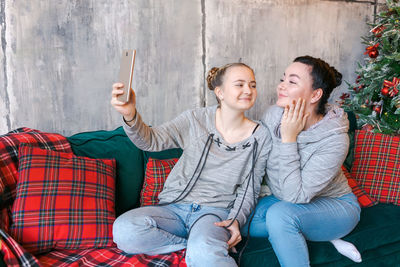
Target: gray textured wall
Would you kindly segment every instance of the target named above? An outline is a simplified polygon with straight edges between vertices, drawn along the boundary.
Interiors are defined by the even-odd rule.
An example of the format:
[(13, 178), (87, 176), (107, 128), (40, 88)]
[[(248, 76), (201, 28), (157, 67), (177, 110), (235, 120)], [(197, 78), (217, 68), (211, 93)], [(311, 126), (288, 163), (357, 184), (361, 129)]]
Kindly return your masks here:
[[(252, 66), (256, 72), (259, 95), (256, 105), (248, 115), (257, 119), (264, 109), (275, 101), (275, 88), (285, 68), (296, 56), (307, 54), (323, 58), (337, 67), (344, 75), (345, 80), (354, 80), (356, 62), (362, 60), (364, 48), (359, 39), (369, 30), (365, 22), (373, 20), (374, 6), (368, 3), (341, 1), (303, 0), (109, 0), (62, 1), (58, 0), (0, 0), (1, 47), (0, 60), (0, 135), (21, 125), (45, 131), (58, 132), (67, 135), (83, 131), (104, 129), (109, 130), (121, 125), (120, 117), (109, 104), (111, 87), (118, 74), (121, 49), (136, 48), (137, 52), (134, 77), (134, 85), (137, 95), (138, 109), (148, 123), (155, 125), (172, 118), (182, 111), (194, 107), (215, 104), (215, 97), (205, 87), (204, 79), (207, 71), (213, 66), (240, 60)], [(333, 101), (346, 89), (344, 84), (333, 96)]]

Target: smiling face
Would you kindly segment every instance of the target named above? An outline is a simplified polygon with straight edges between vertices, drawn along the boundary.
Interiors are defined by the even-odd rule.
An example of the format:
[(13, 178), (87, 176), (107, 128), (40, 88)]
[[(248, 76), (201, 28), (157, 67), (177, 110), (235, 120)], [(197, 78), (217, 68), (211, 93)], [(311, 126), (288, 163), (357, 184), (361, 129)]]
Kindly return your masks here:
[(228, 68), (223, 78), (223, 84), (220, 86), (215, 88), (215, 93), (220, 101), (221, 104), (233, 109), (243, 110), (248, 110), (254, 105), (257, 95), (256, 83), (254, 74), (252, 70), (244, 66), (235, 66)]
[(277, 87), (277, 94), (278, 98), (276, 104), (281, 107), (284, 107), (291, 104), (293, 100), (297, 101), (300, 97), (301, 98), (306, 100), (306, 109), (310, 109), (311, 106), (316, 105), (320, 98), (322, 94), (322, 89), (313, 90), (313, 80), (311, 74), (311, 67), (305, 64), (299, 62), (295, 62), (288, 66), (284, 73), (283, 77)]

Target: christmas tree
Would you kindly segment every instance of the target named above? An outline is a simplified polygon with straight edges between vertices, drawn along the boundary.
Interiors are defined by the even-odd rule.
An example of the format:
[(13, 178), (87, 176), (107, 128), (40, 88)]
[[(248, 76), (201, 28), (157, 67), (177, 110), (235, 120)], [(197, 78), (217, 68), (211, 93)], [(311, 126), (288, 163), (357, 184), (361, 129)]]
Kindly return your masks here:
[(400, 96), (399, 92), (400, 88), (400, 7), (399, 0), (386, 0), (386, 6), (375, 18), (375, 22), (369, 24), (371, 29), (367, 36), (362, 37), (362, 43), (366, 45), (366, 56), (364, 65), (358, 63), (358, 68), (356, 72), (358, 76), (354, 83), (348, 83), (349, 89), (349, 93), (344, 93), (341, 97), (343, 106), (346, 110), (354, 112), (356, 116), (358, 127), (371, 131), (395, 135), (400, 135)]

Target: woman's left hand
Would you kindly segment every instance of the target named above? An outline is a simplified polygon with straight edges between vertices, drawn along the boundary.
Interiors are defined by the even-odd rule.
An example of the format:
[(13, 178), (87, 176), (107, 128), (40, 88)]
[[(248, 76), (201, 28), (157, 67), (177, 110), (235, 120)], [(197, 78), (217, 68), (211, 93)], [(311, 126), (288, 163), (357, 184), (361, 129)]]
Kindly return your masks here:
[[(232, 224), (232, 225), (227, 228), (230, 231), (231, 237), (228, 241), (227, 244), (228, 242), (229, 249), (237, 245), (242, 239), (239, 228), (239, 224), (237, 220), (235, 220)], [(231, 222), (233, 220), (223, 220), (225, 221), (217, 222), (214, 224), (217, 226), (224, 227), (228, 226)]]
[(290, 106), (286, 106), (281, 120), (281, 133), (282, 143), (288, 143), (297, 141), (297, 136), (304, 128), (309, 114), (304, 114), (305, 104), (305, 100), (300, 98), (297, 102), (293, 101), (293, 102)]

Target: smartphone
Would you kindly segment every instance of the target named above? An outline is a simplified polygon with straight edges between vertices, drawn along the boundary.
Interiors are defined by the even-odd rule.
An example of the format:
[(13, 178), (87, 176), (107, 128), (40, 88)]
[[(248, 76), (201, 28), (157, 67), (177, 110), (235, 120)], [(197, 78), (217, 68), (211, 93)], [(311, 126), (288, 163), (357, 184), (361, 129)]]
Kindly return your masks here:
[(127, 50), (123, 50), (120, 63), (120, 68), (118, 82), (120, 82), (124, 84), (124, 93), (118, 96), (117, 99), (122, 102), (128, 102), (130, 97), (130, 93), (132, 86), (132, 81), (134, 66), (135, 60), (136, 50), (130, 49), (125, 49)]

